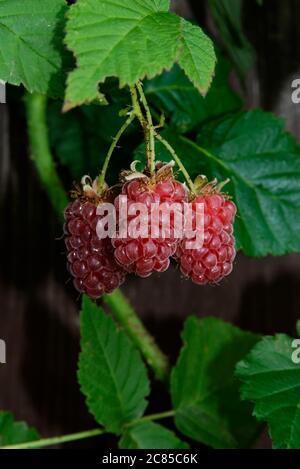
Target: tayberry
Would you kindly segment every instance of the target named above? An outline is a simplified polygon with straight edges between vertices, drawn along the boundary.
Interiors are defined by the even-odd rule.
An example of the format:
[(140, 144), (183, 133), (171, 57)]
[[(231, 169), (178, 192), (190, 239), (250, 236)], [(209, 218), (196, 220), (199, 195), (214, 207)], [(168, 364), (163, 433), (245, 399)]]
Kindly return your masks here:
[(100, 217), (96, 213), (97, 208), (96, 204), (86, 201), (81, 201), (78, 199), (69, 204), (65, 211), (65, 223), (64, 228), (67, 251), (68, 269), (73, 278), (73, 282), (75, 287), (79, 292), (88, 294), (91, 298), (95, 299), (99, 298), (102, 294), (111, 292), (125, 281), (125, 272), (117, 263), (114, 258), (113, 248), (110, 238), (99, 239), (96, 232), (96, 227)]
[[(170, 257), (175, 254), (178, 243), (178, 239), (174, 230), (174, 213), (169, 207), (176, 203), (177, 207), (181, 207), (182, 202), (187, 201), (187, 191), (185, 186), (173, 178), (169, 178), (155, 183), (150, 183), (147, 178), (137, 178), (124, 184), (121, 195), (116, 198), (115, 205), (118, 213), (119, 204), (121, 196), (127, 196), (127, 201), (128, 207), (135, 203), (142, 203), (146, 208), (146, 217), (144, 221), (141, 217), (139, 223), (144, 223), (145, 235), (135, 236), (128, 230), (126, 237), (121, 238), (120, 235), (121, 226), (124, 221), (119, 219), (119, 231), (113, 242), (115, 249), (114, 255), (116, 260), (126, 271), (135, 273), (141, 277), (149, 277), (153, 271), (163, 272), (168, 269), (170, 262)], [(152, 209), (154, 203), (161, 207), (159, 214), (155, 219)], [(127, 216), (128, 227), (136, 219), (137, 215), (135, 214)], [(165, 228), (167, 225), (169, 229)]]
[[(183, 239), (179, 244), (175, 255), (181, 271), (184, 276), (191, 278), (194, 283), (202, 285), (210, 283), (215, 283), (231, 273), (233, 266), (233, 262), (236, 254), (235, 247), (235, 242), (233, 234), (233, 225), (236, 212), (236, 205), (224, 195), (220, 193), (208, 193), (197, 196), (192, 203), (192, 213), (195, 213), (197, 203), (204, 203), (204, 242), (202, 247), (194, 249), (187, 249), (188, 243), (194, 239)], [(195, 230), (194, 218), (192, 224)]]

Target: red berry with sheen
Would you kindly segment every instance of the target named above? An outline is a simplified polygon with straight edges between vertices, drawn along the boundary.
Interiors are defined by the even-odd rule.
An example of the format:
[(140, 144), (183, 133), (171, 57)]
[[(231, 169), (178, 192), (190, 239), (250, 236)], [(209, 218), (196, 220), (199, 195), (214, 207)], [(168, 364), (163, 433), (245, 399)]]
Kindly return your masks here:
[[(133, 236), (129, 229), (125, 238), (120, 237), (122, 222), (119, 216), (119, 231), (116, 237), (112, 242), (115, 249), (114, 255), (117, 262), (121, 266), (128, 272), (134, 273), (142, 277), (149, 277), (154, 271), (163, 272), (167, 270), (170, 264), (170, 257), (174, 255), (176, 251), (178, 243), (178, 239), (174, 230), (174, 216), (173, 212), (168, 211), (167, 207), (176, 202), (180, 208), (183, 202), (187, 201), (188, 194), (185, 186), (172, 178), (160, 181), (154, 184), (142, 178), (137, 178), (124, 184), (121, 196), (127, 196), (128, 212), (130, 206), (135, 203), (142, 203), (146, 208), (146, 218), (144, 226), (147, 236)], [(151, 209), (155, 203), (159, 205), (164, 204), (155, 222), (153, 220)], [(135, 212), (133, 215), (128, 215), (127, 220), (128, 226), (138, 218)], [(165, 217), (168, 217), (168, 213), (171, 213), (170, 219), (169, 230), (165, 230)], [(118, 214), (120, 195), (115, 199), (115, 205)], [(157, 232), (155, 236), (151, 235), (153, 231)]]
[[(195, 198), (192, 205), (194, 216), (196, 208), (196, 203), (204, 203), (204, 242), (202, 248), (190, 249), (187, 248), (187, 243), (193, 239), (184, 239), (180, 242), (175, 255), (181, 271), (184, 276), (191, 278), (194, 283), (202, 285), (218, 282), (231, 273), (233, 266), (233, 262), (236, 254), (235, 247), (235, 241), (233, 235), (233, 227), (236, 211), (236, 207), (234, 203), (223, 195), (219, 193), (212, 193), (210, 194), (200, 195)], [(193, 216), (192, 225), (195, 230), (195, 221)]]
[(73, 278), (73, 282), (75, 287), (79, 292), (88, 294), (91, 298), (95, 299), (100, 298), (102, 294), (111, 292), (125, 281), (125, 272), (116, 262), (114, 258), (113, 247), (109, 238), (99, 239), (96, 232), (96, 227), (100, 217), (96, 214), (97, 206), (90, 202), (82, 202), (78, 199), (69, 204), (65, 211), (65, 223), (64, 227), (65, 239), (68, 255), (68, 268)]

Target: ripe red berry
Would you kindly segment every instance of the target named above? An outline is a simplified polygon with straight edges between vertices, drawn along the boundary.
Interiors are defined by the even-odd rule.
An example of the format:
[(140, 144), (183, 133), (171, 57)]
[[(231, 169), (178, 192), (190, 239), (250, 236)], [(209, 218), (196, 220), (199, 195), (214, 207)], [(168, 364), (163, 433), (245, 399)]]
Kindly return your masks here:
[[(178, 240), (174, 231), (174, 213), (166, 208), (174, 203), (181, 203), (187, 200), (187, 191), (184, 185), (172, 178), (168, 178), (159, 182), (152, 183), (146, 178), (137, 178), (125, 183), (122, 189), (122, 194), (117, 197), (115, 201), (115, 205), (118, 212), (120, 196), (127, 196), (127, 203), (129, 208), (132, 203), (142, 203), (146, 207), (147, 213), (147, 218), (145, 225), (148, 235), (135, 237), (130, 235), (130, 231), (125, 238), (120, 238), (120, 227), (116, 238), (112, 241), (115, 248), (114, 256), (119, 265), (123, 267), (126, 271), (134, 273), (142, 277), (149, 277), (153, 271), (163, 272), (168, 269), (170, 262), (170, 257), (174, 255), (178, 244)], [(156, 203), (160, 205), (166, 203), (165, 207), (161, 209), (160, 215), (154, 224), (153, 220), (151, 208)], [(170, 232), (164, 229), (164, 217), (168, 217), (171, 212)], [(136, 218), (136, 214), (127, 218), (128, 226)], [(151, 229), (157, 230), (155, 236), (151, 235)]]
[[(204, 242), (202, 248), (190, 249), (187, 248), (187, 243), (192, 240), (184, 239), (180, 242), (175, 255), (181, 271), (184, 276), (191, 278), (194, 283), (202, 285), (210, 283), (215, 283), (231, 273), (233, 266), (233, 262), (236, 254), (235, 247), (235, 241), (233, 235), (233, 224), (236, 212), (236, 207), (234, 203), (223, 195), (219, 193), (210, 193), (197, 196), (192, 203), (193, 214), (195, 214), (196, 207), (196, 203), (204, 203)], [(192, 226), (195, 230), (195, 221), (193, 216)]]
[(82, 202), (78, 199), (69, 204), (65, 211), (65, 223), (64, 227), (65, 237), (65, 241), (68, 253), (68, 268), (73, 278), (73, 282), (75, 287), (79, 292), (88, 294), (91, 298), (95, 299), (99, 298), (102, 294), (111, 292), (125, 281), (125, 272), (116, 262), (114, 258), (113, 249), (110, 238), (99, 239), (96, 232), (96, 227), (100, 217), (96, 214), (97, 206), (89, 201)]

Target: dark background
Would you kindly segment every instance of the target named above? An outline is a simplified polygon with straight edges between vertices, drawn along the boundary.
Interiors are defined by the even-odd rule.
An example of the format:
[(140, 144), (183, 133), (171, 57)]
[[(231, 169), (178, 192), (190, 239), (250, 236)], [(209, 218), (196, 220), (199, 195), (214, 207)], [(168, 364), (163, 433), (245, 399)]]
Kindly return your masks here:
[[(78, 312), (80, 307), (80, 299), (70, 284), (65, 266), (64, 246), (61, 238), (62, 230), (41, 187), (30, 158), (20, 89), (9, 88), (7, 105), (0, 105), (0, 244), (1, 254), (0, 277), (0, 338), (5, 340), (7, 345), (7, 365), (0, 364), (0, 408), (14, 412), (15, 416), (37, 427), (43, 437), (94, 428), (95, 423), (86, 409), (76, 381), (76, 365), (79, 348)], [(295, 322), (300, 316), (300, 255), (296, 254), (276, 258), (250, 259), (239, 253), (233, 274), (218, 287), (199, 287), (181, 279), (174, 267), (162, 276), (153, 276), (146, 280), (130, 278), (123, 289), (164, 350), (174, 363), (180, 346), (180, 330), (185, 317), (191, 313), (199, 316), (214, 315), (247, 329), (265, 334), (271, 334), (280, 331), (295, 335)], [(254, 0), (245, 0), (244, 26), (257, 54), (257, 65), (247, 78), (246, 102), (248, 107), (260, 106), (286, 117), (288, 128), (300, 139), (300, 106), (291, 103), (291, 81), (300, 77), (300, 34), (297, 22), (300, 14), (300, 2), (296, 0), (264, 0), (264, 6), (259, 8)], [(205, 1), (190, 2), (179, 0), (173, 2), (175, 10), (188, 17), (197, 19), (203, 27), (212, 28)], [(171, 407), (163, 387), (156, 383), (153, 393), (151, 411), (165, 410)], [(68, 446), (75, 447), (90, 447), (104, 444), (115, 445), (114, 437), (103, 437)], [(262, 448), (270, 447), (270, 442), (265, 433), (255, 446)]]

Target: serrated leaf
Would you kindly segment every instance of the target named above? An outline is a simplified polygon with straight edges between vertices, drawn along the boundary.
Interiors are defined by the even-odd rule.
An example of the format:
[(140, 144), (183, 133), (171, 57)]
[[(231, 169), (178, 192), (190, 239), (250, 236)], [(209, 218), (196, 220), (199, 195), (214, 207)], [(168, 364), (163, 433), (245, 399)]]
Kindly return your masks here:
[(255, 404), (254, 413), (257, 419), (268, 423), (274, 448), (289, 449), (300, 449), (300, 364), (293, 363), (292, 356), (293, 351), (292, 344), (293, 339), (283, 334), (279, 334), (274, 337), (264, 337), (237, 366), (237, 376), (242, 381), (241, 390), (242, 399), (252, 400)]
[(231, 182), (226, 187), (234, 197), (238, 207), (238, 216), (236, 220), (235, 231), (239, 246), (250, 256), (280, 255), (300, 251), (300, 149), (295, 139), (284, 128), (284, 121), (271, 114), (258, 110), (241, 113), (210, 125), (205, 128), (199, 136), (198, 143), (211, 153), (205, 156), (199, 152), (198, 157), (206, 160), (209, 177), (216, 177), (220, 180), (230, 178)]
[(194, 317), (189, 317), (185, 323), (182, 335), (184, 345), (171, 376), (171, 392), (173, 404), (176, 411), (175, 422), (178, 429), (185, 435), (215, 448), (236, 448), (248, 446), (254, 439), (259, 429), (257, 424), (251, 415), (252, 407), (239, 399), (238, 382), (234, 375), (235, 364), (244, 356), (245, 356), (258, 339), (256, 335), (243, 331), (216, 318), (207, 318), (200, 320)]
[(3, 411), (0, 411), (0, 447), (33, 441), (39, 438), (38, 432), (32, 427), (28, 427), (26, 423), (21, 421), (15, 421), (12, 413)]
[(169, 72), (165, 72), (159, 76), (145, 83), (144, 90), (150, 103), (152, 103), (171, 118), (171, 126), (175, 128), (178, 132), (183, 133), (197, 130), (202, 123), (215, 117), (231, 112), (239, 110), (241, 106), (241, 99), (230, 87), (228, 81), (228, 77), (230, 69), (229, 63), (223, 58), (219, 56), (216, 68), (216, 74), (211, 86), (206, 96), (202, 97), (198, 90), (196, 89), (180, 67), (176, 64)]
[(64, 68), (68, 60), (68, 56), (63, 45), (63, 33), (67, 6), (65, 0), (15, 0), (0, 0), (0, 41), (1, 45), (0, 62), (0, 79), (11, 84), (18, 85), (23, 84), (28, 91), (51, 95), (55, 97), (63, 95), (65, 75), (64, 77)]
[(158, 424), (153, 422), (148, 421), (146, 422), (142, 422), (134, 426), (127, 429), (123, 435), (119, 443), (119, 447), (122, 449), (185, 449), (189, 448), (189, 445), (179, 439), (173, 432)]
[(87, 405), (97, 422), (113, 433), (120, 433), (124, 424), (141, 417), (147, 405), (145, 398), (149, 393), (149, 383), (145, 366), (142, 361), (140, 355), (122, 330), (118, 330), (112, 318), (106, 315), (103, 310), (99, 307), (86, 296), (84, 295), (81, 316), (81, 349), (78, 376), (81, 389), (87, 400)]
[(178, 61), (201, 92), (205, 93), (210, 85), (215, 63), (215, 57), (212, 43), (200, 28), (191, 25), (176, 15), (168, 12), (168, 2), (151, 0), (129, 0), (125, 2), (121, 0), (79, 0), (70, 9), (68, 17), (66, 43), (76, 56), (78, 68), (71, 72), (68, 79), (68, 84), (64, 109), (68, 110), (77, 105), (97, 99), (101, 101), (104, 97), (98, 89), (98, 85), (108, 77), (119, 77), (120, 86), (132, 85), (146, 76), (150, 79), (165, 69), (170, 69), (174, 62)]
[(241, 77), (243, 77), (253, 64), (255, 56), (253, 48), (244, 33), (242, 22), (242, 12), (243, 0), (209, 0), (209, 4), (212, 16), (219, 31), (223, 45)]
[(194, 85), (203, 95), (205, 95), (210, 86), (212, 79), (212, 73), (208, 73), (208, 65), (210, 70), (213, 70), (215, 61), (213, 45), (207, 35), (202, 30), (202, 29), (181, 18), (181, 39), (180, 54), (178, 60), (178, 62)]

